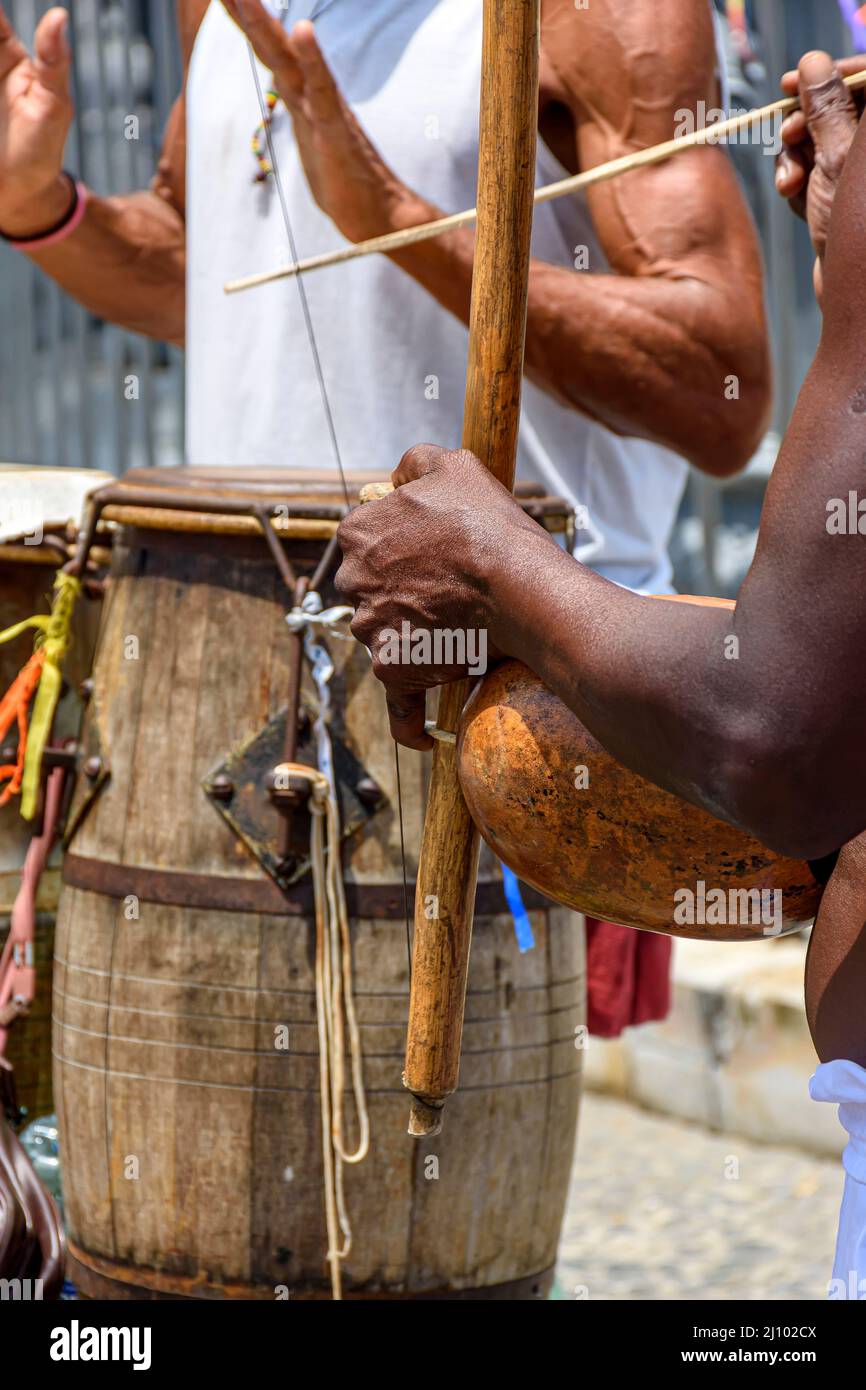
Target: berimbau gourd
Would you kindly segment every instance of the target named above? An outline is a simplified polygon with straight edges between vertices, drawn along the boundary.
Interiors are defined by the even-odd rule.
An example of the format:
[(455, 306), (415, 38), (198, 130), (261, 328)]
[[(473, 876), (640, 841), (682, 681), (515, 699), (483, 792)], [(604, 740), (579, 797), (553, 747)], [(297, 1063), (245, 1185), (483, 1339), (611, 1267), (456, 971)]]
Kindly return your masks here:
[[(458, 733), (458, 776), (470, 814), (486, 843), (519, 877), (560, 903), (596, 917), (640, 928), (708, 940), (760, 939), (800, 930), (814, 917), (822, 891), (820, 867), (776, 854), (746, 833), (639, 776), (607, 753), (572, 711), (522, 663), (511, 660), (497, 667), (476, 687), (463, 710)], [(685, 598), (686, 602), (735, 607), (726, 600)]]

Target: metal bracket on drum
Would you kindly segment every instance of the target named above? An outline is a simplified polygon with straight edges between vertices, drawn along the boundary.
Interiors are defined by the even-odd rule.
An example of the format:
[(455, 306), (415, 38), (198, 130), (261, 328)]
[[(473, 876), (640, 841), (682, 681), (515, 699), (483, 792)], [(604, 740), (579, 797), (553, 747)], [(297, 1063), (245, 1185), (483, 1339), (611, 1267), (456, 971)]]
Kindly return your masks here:
[(93, 682), (91, 678), (82, 683), (81, 694), (87, 707), (83, 713), (75, 760), (78, 777), (68, 808), (61, 821), (62, 842), (64, 849), (68, 848), (74, 836), (110, 779), (111, 769), (101, 723), (98, 703), (94, 697)]
[[(302, 788), (291, 785), (291, 779), (274, 776), (285, 756), (287, 710), (283, 710), (266, 726), (213, 769), (202, 784), (206, 795), (226, 822), (280, 887), (285, 889), (309, 870), (310, 818)], [(332, 733), (333, 753), (343, 839), (360, 829), (386, 802), (386, 796), (344, 742)], [(315, 768), (316, 753), (311, 724), (316, 713), (302, 703), (294, 761)]]

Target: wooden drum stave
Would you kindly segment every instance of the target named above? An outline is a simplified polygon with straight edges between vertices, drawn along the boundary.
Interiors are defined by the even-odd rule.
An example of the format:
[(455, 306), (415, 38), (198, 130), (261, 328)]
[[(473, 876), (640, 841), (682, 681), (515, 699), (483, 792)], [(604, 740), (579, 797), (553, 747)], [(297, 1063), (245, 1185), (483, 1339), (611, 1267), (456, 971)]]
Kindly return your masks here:
[[(213, 469), (158, 474), (153, 488), (189, 489), (190, 507), (160, 527), (160, 503), (122, 514), (84, 733), (108, 775), (76, 792), (58, 927), (55, 985), (55, 1064), (72, 1278), (89, 1296), (225, 1298), (328, 1297), (313, 956), (315, 935), (309, 873), (285, 877), (280, 888), (251, 851), (266, 838), (267, 818), (251, 814), (248, 780), (256, 766), (257, 737), (287, 702), (290, 646), (283, 617), (291, 602), (256, 522), (195, 510), (202, 489), (289, 505), (281, 542), (297, 574), (310, 574), (321, 558), (325, 536), (309, 539), (309, 522), (334, 530), (343, 506), (331, 480), (292, 473), (246, 474), (229, 488)], [(346, 1298), (543, 1298), (549, 1289), (573, 1154), (581, 1058), (576, 1033), (583, 1020), (583, 945), (574, 914), (527, 894), (537, 947), (521, 958), (492, 859), (483, 869), (471, 962), (461, 1082), (442, 1135), (419, 1144), (405, 1133), (406, 1093), (400, 1084), (409, 988), (395, 766), (382, 695), (361, 646), (332, 639), (335, 738), (355, 788), (378, 788), (381, 802), (343, 843), (356, 998), (371, 1127), (370, 1156), (344, 1172), (354, 1236), (342, 1273)], [(404, 753), (401, 764), (407, 871), (412, 881), (423, 816), (425, 759)], [(525, 499), (554, 527), (566, 527), (565, 507), (543, 498)], [(312, 714), (315, 698), (305, 669), (300, 703)], [(274, 1047), (284, 1028), (289, 1048)]]

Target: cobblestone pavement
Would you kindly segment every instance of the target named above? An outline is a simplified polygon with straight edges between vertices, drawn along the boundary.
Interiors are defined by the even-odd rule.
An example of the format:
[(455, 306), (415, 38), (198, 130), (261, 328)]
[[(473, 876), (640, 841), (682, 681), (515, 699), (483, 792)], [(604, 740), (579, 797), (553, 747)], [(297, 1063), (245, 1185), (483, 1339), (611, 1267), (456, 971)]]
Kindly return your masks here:
[(717, 1134), (589, 1092), (582, 1103), (577, 1157), (560, 1251), (557, 1283), (560, 1298), (629, 1299), (824, 1299), (831, 1270), (842, 1179), (841, 1163), (808, 1155), (793, 1149), (760, 1145), (728, 1134)]

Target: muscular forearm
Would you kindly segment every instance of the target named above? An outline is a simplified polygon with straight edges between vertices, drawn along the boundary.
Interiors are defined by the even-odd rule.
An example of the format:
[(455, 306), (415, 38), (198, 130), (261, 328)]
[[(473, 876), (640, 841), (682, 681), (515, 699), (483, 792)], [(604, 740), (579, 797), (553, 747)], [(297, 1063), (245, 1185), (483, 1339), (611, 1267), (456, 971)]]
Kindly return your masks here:
[[(733, 306), (730, 293), (695, 275), (649, 276), (604, 275), (573, 271), (534, 260), (530, 272), (526, 351), (526, 373), (546, 391), (619, 434), (650, 439), (680, 454), (704, 472), (724, 477), (745, 465), (761, 438), (769, 402), (769, 368), (763, 324), (749, 309), (761, 302), (760, 286), (743, 294)], [(468, 324), (475, 234), (460, 229), (445, 236), (409, 247), (392, 259), (459, 319)], [(412, 220), (428, 220), (440, 214), (427, 204)]]
[(526, 361), (529, 374), (569, 404), (595, 418), (617, 434), (642, 437), (670, 448), (710, 475), (725, 476), (743, 467), (757, 446), (766, 422), (768, 369), (760, 325), (749, 320), (748, 313), (732, 314), (728, 295), (696, 277), (638, 277), (577, 273), (535, 262), (530, 282)]
[[(183, 343), (185, 315), (185, 229), (183, 217), (175, 207), (154, 191), (143, 191), (120, 197), (103, 199), (90, 195), (83, 220), (72, 234), (56, 244), (26, 254), (74, 298), (95, 315), (147, 335), (178, 344)], [(68, 181), (59, 178), (57, 188), (41, 196), (39, 209), (20, 209), (15, 226), (3, 226), (9, 236), (28, 236), (58, 221), (57, 208), (69, 199)]]

